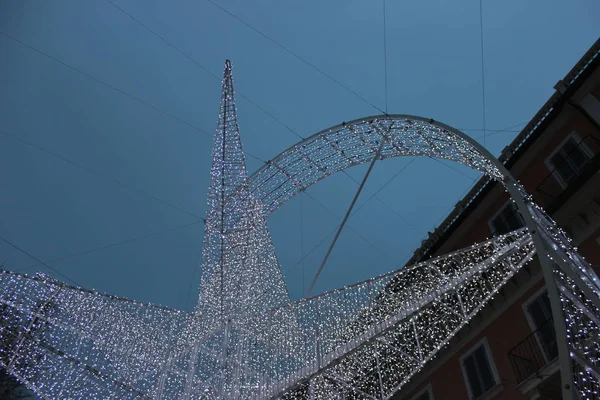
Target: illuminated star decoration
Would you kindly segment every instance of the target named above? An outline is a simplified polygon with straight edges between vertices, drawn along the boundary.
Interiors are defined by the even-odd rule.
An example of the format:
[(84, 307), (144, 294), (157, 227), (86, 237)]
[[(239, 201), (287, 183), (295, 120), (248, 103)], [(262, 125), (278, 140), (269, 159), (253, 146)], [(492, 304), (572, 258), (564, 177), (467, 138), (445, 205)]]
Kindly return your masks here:
[[(419, 117), (389, 115), (362, 119), (325, 130), (286, 150), (248, 178), (237, 122), (230, 62), (225, 65), (220, 111), (214, 146), (203, 249), (203, 267), (198, 305), (192, 314), (69, 286), (42, 274), (30, 277), (6, 271), (0, 272), (0, 364), (39, 395), (49, 399), (245, 399), (267, 398), (370, 399), (389, 398), (427, 364), (485, 306), (508, 280), (536, 254), (536, 236), (524, 228), (464, 249), (328, 293), (294, 302), (289, 298), (266, 223), (267, 216), (296, 194), (329, 175), (372, 159), (409, 155), (426, 155), (460, 162), (503, 182), (506, 175), (465, 137), (442, 124)], [(564, 307), (573, 381), (582, 398), (598, 396), (599, 289), (597, 277), (556, 225), (523, 191), (532, 217), (556, 266), (554, 274)]]

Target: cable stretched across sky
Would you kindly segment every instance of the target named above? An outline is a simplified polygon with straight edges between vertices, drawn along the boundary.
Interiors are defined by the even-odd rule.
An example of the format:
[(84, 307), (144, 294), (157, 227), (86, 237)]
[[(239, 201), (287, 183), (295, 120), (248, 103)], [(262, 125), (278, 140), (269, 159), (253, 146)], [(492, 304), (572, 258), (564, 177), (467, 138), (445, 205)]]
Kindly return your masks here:
[[(197, 225), (204, 222), (204, 220), (198, 220), (193, 222), (157, 231), (147, 234), (125, 239), (78, 252), (56, 258), (41, 264), (45, 266), (85, 255), (99, 251), (119, 246), (141, 240), (160, 235), (169, 232)], [(39, 265), (39, 262), (25, 267), (13, 270), (15, 272), (20, 272)]]
[[(169, 41), (153, 29), (114, 2), (113, 0), (105, 0), (117, 9), (148, 31), (167, 45), (193, 63), (217, 80), (220, 81), (221, 77), (214, 73), (208, 68), (200, 63), (195, 59)], [(237, 94), (243, 98), (262, 112), (292, 132), (301, 137), (297, 132), (283, 122), (270, 112), (261, 106), (243, 93), (237, 91)]]
[[(146, 101), (127, 92), (78, 68), (71, 65), (57, 58), (50, 54), (24, 42), (13, 36), (0, 30), (0, 34), (13, 41), (37, 53), (54, 61), (71, 70), (80, 74), (93, 81), (109, 88), (127, 97), (148, 107), (161, 114), (187, 126), (192, 129), (199, 132), (212, 139), (213, 135), (202, 129), (182, 119), (151, 104)], [(249, 156), (264, 164), (264, 161), (250, 153), (245, 153)]]
[(212, 0), (205, 0), (207, 1), (228, 15), (241, 23), (258, 34), (311, 68), (338, 85), (339, 86), (355, 96), (381, 113), (385, 113), (385, 111), (338, 80), (301, 56), (294, 52), (284, 45), (253, 26), (244, 20)]
[[(375, 109), (380, 112), (387, 113), (387, 92), (388, 88), (387, 67), (387, 48), (386, 17), (385, 0), (383, 6), (384, 15), (383, 19), (384, 25), (384, 68), (385, 70), (384, 87), (386, 91), (386, 109), (383, 110), (372, 103), (359, 94), (328, 74), (324, 72), (318, 67), (290, 50), (285, 46), (258, 29), (212, 1), (206, 0), (228, 15), (234, 18), (260, 35), (311, 67), (327, 78)], [(112, 0), (105, 0), (118, 10), (141, 26), (174, 50), (196, 65), (214, 78), (220, 81), (221, 77), (216, 74), (156, 31), (126, 10), (117, 4)], [(236, 93), (262, 112), (294, 134), (299, 138), (304, 139), (302, 135), (278, 118), (272, 113), (260, 105), (246, 94), (238, 91)], [(498, 130), (475, 128), (459, 128), (460, 130), (467, 131), (505, 132), (507, 129)]]
[(486, 103), (485, 80), (485, 62), (484, 51), (484, 37), (483, 14), (483, 0), (479, 0), (479, 14), (480, 36), (481, 63), (481, 79), (482, 101), (482, 112), (483, 134), (483, 142), (484, 148), (486, 145), (486, 134), (487, 136), (486, 127)]
[(52, 271), (64, 278), (70, 281), (81, 288), (83, 285), (79, 284), (79, 283), (60, 271), (41, 260), (29, 252), (20, 247), (14, 243), (0, 236), (0, 240), (19, 251), (26, 255), (40, 264), (43, 265)]
[(149, 198), (155, 201), (181, 212), (189, 215), (197, 219), (202, 219), (204, 218), (192, 212), (191, 212), (171, 203), (161, 199), (147, 192), (143, 191), (117, 179), (108, 176), (104, 174), (47, 149), (24, 139), (16, 135), (12, 134), (1, 128), (0, 129), (0, 134), (25, 145), (36, 149), (64, 162), (70, 165), (78, 168), (88, 173), (119, 186), (126, 188), (136, 193)]

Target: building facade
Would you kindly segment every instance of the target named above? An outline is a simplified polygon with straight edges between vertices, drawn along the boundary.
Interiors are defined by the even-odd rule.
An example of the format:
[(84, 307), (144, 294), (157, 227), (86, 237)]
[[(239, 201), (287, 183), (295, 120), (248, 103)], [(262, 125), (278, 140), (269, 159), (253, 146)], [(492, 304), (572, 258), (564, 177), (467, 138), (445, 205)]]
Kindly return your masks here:
[[(557, 349), (549, 303), (539, 265), (534, 259), (528, 266), (520, 271), (467, 327), (458, 333), (444, 350), (395, 395), (394, 399), (418, 400), (445, 399), (561, 399), (560, 375), (558, 370)], [(535, 199), (569, 235), (581, 254), (597, 269), (600, 264), (600, 41), (599, 39), (565, 77), (555, 85), (556, 91), (512, 143), (503, 150), (500, 159)], [(432, 233), (410, 260), (410, 264), (466, 247), (487, 237), (508, 232), (523, 226), (523, 221), (501, 185), (483, 177), (457, 205), (445, 221)]]

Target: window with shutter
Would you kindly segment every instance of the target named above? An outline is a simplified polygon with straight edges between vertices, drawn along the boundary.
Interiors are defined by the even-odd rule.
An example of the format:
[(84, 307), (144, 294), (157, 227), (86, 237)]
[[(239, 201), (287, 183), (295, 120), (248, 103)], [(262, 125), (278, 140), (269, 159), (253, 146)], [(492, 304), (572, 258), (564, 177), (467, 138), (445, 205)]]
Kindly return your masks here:
[(572, 133), (554, 153), (548, 158), (546, 162), (554, 177), (563, 187), (567, 187), (571, 180), (581, 175), (583, 169), (591, 159), (591, 154), (585, 143), (581, 140), (577, 134)]
[(511, 200), (502, 208), (490, 222), (489, 224), (493, 235), (499, 235), (508, 233), (523, 227), (525, 226), (524, 220), (518, 211), (516, 206)]
[(411, 400), (434, 400), (430, 383), (429, 385), (415, 396), (416, 397), (411, 398)]
[(461, 366), (470, 397), (472, 399), (477, 399), (494, 387), (499, 383), (493, 364), (492, 359), (485, 341), (482, 341), (461, 358)]

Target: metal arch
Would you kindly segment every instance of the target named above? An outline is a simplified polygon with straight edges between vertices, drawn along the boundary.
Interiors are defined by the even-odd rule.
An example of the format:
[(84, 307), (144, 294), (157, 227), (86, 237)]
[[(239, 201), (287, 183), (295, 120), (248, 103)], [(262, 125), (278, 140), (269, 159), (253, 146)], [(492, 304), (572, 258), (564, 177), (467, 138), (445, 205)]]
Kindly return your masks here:
[[(430, 118), (423, 117), (407, 114), (385, 114), (381, 115), (374, 115), (353, 120), (349, 122), (343, 122), (340, 124), (324, 129), (312, 135), (289, 147), (271, 160), (271, 162), (276, 161), (281, 158), (287, 153), (295, 148), (313, 140), (318, 137), (336, 130), (350, 126), (366, 122), (371, 122), (375, 120), (396, 120), (400, 119), (420, 121), (446, 130), (455, 134), (465, 140), (468, 141), (476, 147), (481, 147), (477, 150), (484, 150), (486, 149), (467, 135), (459, 130), (443, 123)], [(267, 164), (258, 169), (249, 179), (258, 174), (268, 166)]]
[[(482, 146), (470, 137), (457, 129), (432, 119), (406, 114), (395, 114), (391, 115), (376, 115), (358, 119), (322, 130), (291, 146), (269, 161), (248, 178), (244, 186), (250, 189), (251, 193), (262, 202), (267, 215), (272, 213), (301, 191), (331, 175), (350, 167), (370, 162), (378, 145), (361, 136), (361, 132), (355, 132), (354, 129), (379, 121), (393, 123), (401, 121), (402, 125), (392, 127), (389, 134), (385, 135), (385, 129), (372, 129), (371, 136), (387, 142), (381, 156), (382, 159), (408, 155), (424, 155), (446, 159), (467, 165), (497, 180), (501, 180), (510, 175), (501, 163)], [(361, 147), (365, 150), (349, 156), (343, 153), (343, 149), (332, 147), (328, 150), (331, 155), (336, 153), (346, 160), (338, 167), (327, 171), (323, 170), (324, 164), (323, 159), (313, 159), (305, 151), (307, 145), (315, 143), (322, 139), (326, 145), (331, 145), (327, 136), (336, 133), (342, 133), (342, 139), (351, 140), (348, 135), (353, 135), (356, 143), (363, 142), (352, 149)], [(403, 142), (399, 130), (413, 123), (417, 123), (421, 125), (410, 131), (413, 138), (419, 137), (426, 141), (428, 137), (427, 132), (419, 133), (418, 128), (429, 128), (441, 135), (447, 135), (449, 140), (455, 137), (456, 141), (440, 150), (455, 149), (457, 157), (451, 157), (438, 149), (430, 142), (420, 146)], [(291, 172), (286, 169), (289, 158), (297, 156), (297, 160), (292, 165), (296, 167), (301, 164), (300, 174)], [(242, 189), (231, 195), (230, 202), (243, 195)], [(280, 184), (273, 188), (268, 186), (275, 179), (279, 179)], [(473, 154), (480, 156), (478, 160), (472, 159)], [(288, 176), (294, 176), (295, 180), (290, 180)], [(438, 141), (439, 136), (430, 138)], [(299, 180), (311, 175), (305, 180)], [(324, 149), (317, 147), (313, 150)], [(465, 158), (461, 163), (460, 157)], [(455, 147), (458, 143), (459, 150)]]

